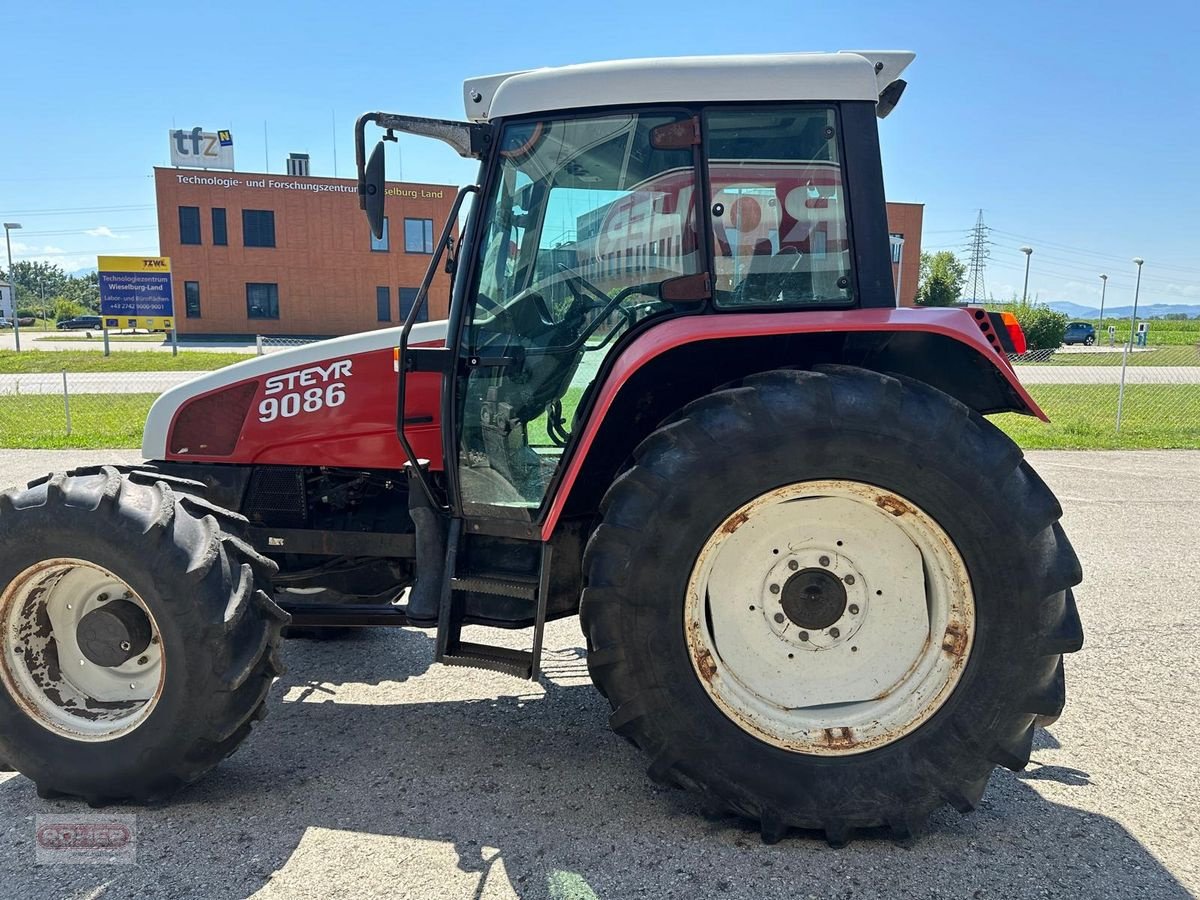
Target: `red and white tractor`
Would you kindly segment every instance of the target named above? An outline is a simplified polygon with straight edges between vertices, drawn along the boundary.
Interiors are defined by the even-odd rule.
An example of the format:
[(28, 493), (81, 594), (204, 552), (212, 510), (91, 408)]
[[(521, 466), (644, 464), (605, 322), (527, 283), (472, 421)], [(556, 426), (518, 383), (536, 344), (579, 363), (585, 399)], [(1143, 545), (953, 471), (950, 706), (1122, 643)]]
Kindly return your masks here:
[[(906, 836), (943, 802), (965, 811), (978, 803), (994, 766), (1025, 766), (1036, 726), (1056, 719), (1064, 705), (1063, 655), (1082, 645), (1073, 591), (1082, 571), (1059, 523), (1061, 507), (1014, 443), (984, 417), (1005, 411), (1044, 417), (1014, 375), (1005, 355), (1024, 343), (1016, 324), (978, 308), (896, 308), (877, 125), (901, 97), (906, 51), (617, 61), (467, 80), (464, 122), (369, 113), (356, 124), (361, 202), (377, 235), (384, 220), (383, 142), (366, 158), (367, 126), (437, 138), (480, 164), (478, 182), (461, 189), (404, 328), (343, 337), (231, 366), (163, 394), (144, 429), (145, 466), (79, 468), (0, 495), (0, 755), (42, 792), (99, 803), (156, 800), (199, 778), (237, 747), (264, 710), (284, 627), (435, 626), (437, 661), (537, 678), (545, 622), (580, 614), (593, 680), (612, 705), (611, 727), (647, 752), (653, 779), (703, 793), (758, 823), (769, 842), (795, 827), (821, 830), (837, 844), (858, 827), (888, 826)], [(528, 652), (463, 640), (466, 624), (531, 630)], [(452, 273), (449, 320), (417, 325), (439, 266)]]

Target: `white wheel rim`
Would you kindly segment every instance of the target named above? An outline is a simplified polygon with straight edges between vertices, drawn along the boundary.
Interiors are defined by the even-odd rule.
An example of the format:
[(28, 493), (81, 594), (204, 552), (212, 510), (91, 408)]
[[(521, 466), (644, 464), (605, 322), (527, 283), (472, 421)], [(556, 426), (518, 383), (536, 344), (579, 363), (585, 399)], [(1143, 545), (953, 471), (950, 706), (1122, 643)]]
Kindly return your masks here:
[[(80, 741), (108, 741), (128, 733), (147, 719), (162, 693), (164, 670), (162, 647), (157, 623), (143, 600), (122, 579), (96, 564), (75, 559), (57, 558), (38, 563), (19, 574), (0, 595), (0, 623), (3, 627), (3, 655), (0, 661), (0, 679), (11, 698), (36, 722), (58, 735)], [(150, 622), (150, 645), (120, 665), (103, 666), (87, 658), (78, 641), (78, 624), (90, 613), (115, 601), (127, 601), (137, 606)]]
[(974, 597), (965, 564), (949, 536), (929, 515), (898, 494), (859, 481), (827, 480), (791, 484), (765, 493), (730, 515), (705, 543), (692, 570), (685, 602), (685, 634), (690, 656), (701, 685), (727, 717), (755, 737), (793, 752), (827, 756), (861, 753), (894, 742), (918, 728), (938, 710), (956, 688), (972, 649), (975, 628)]

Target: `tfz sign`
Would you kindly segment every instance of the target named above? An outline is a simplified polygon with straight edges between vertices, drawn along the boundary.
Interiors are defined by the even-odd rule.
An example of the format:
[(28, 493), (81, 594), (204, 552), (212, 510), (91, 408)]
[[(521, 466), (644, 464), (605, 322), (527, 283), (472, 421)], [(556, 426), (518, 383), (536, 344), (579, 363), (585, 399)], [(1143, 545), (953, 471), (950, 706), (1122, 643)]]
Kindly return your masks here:
[(233, 142), (230, 131), (204, 132), (197, 126), (188, 131), (177, 129), (169, 131), (171, 165), (178, 166), (224, 169), (234, 170)]

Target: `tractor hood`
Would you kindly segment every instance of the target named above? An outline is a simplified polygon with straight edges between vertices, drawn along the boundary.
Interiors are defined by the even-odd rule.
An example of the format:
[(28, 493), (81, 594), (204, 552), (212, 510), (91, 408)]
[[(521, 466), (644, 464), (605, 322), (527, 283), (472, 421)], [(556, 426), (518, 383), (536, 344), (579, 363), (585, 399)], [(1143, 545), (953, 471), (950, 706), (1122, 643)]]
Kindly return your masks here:
[[(151, 407), (143, 433), (142, 454), (149, 460), (298, 464), (330, 465), (402, 467), (404, 459), (396, 437), (396, 357), (401, 329), (397, 327), (325, 340), (251, 359), (195, 378), (162, 394)], [(437, 402), (419, 376), (410, 380), (410, 405), (420, 406), (421, 419), (437, 425)], [(436, 346), (445, 342), (446, 321), (415, 325), (409, 338), (412, 345)]]

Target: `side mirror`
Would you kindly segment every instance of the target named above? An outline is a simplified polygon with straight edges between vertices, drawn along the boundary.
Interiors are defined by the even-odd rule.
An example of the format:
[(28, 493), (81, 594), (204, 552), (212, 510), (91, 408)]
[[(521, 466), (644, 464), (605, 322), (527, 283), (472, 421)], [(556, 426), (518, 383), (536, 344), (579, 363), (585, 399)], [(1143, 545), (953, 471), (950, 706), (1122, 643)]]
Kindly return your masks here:
[(371, 230), (376, 239), (382, 239), (384, 227), (385, 209), (385, 172), (384, 141), (379, 141), (373, 151), (365, 168), (365, 195), (363, 199), (363, 207), (366, 213)]

